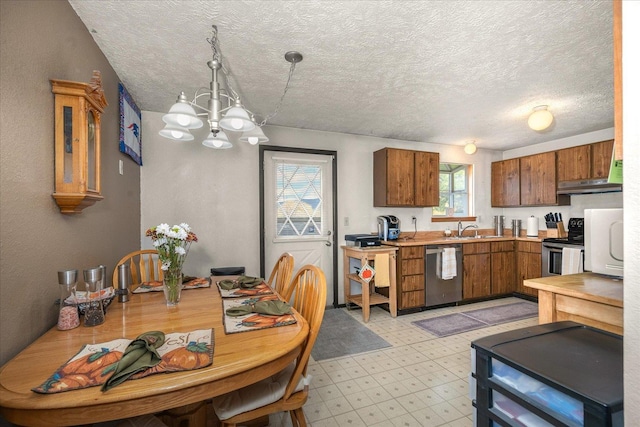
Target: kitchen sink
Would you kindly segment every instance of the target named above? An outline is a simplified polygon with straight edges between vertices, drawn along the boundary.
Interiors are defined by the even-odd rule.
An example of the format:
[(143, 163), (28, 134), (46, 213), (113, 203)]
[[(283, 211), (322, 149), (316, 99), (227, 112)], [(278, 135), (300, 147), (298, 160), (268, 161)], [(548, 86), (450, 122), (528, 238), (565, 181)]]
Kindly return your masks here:
[(472, 236), (453, 236), (451, 237), (446, 237), (445, 240), (467, 240), (476, 239), (476, 237)]

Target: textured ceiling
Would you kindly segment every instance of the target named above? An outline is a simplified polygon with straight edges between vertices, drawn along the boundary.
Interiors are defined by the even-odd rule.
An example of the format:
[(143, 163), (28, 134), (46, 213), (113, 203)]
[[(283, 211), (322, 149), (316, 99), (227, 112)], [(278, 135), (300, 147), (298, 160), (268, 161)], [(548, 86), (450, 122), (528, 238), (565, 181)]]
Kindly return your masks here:
[[(212, 58), (208, 42), (213, 24), (217, 25), (224, 65), (231, 71), (233, 88), (241, 94), (244, 105), (262, 118), (275, 108), (285, 86), (289, 65), (282, 57), (287, 50), (298, 50), (305, 58), (298, 64), (283, 106), (269, 124), (414, 141), (461, 145), (473, 139), (480, 148), (504, 150), (613, 127), (613, 86), (612, 7), (610, 1), (269, 1), (173, 1), (69, 0), (72, 5), (141, 109), (160, 112), (167, 111), (182, 90), (191, 98), (199, 87), (208, 87), (211, 72), (205, 63)], [(556, 117), (553, 126), (545, 132), (533, 132), (525, 122), (532, 108), (545, 103)]]

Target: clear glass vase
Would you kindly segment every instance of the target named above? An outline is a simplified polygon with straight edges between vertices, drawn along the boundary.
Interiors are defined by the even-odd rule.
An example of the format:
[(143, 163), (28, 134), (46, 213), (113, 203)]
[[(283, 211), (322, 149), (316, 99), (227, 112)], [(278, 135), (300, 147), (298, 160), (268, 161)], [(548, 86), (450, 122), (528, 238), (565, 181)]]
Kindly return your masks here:
[(182, 274), (181, 270), (172, 271), (169, 270), (162, 273), (164, 274), (163, 281), (163, 289), (166, 302), (168, 307), (176, 306), (180, 301), (182, 286)]

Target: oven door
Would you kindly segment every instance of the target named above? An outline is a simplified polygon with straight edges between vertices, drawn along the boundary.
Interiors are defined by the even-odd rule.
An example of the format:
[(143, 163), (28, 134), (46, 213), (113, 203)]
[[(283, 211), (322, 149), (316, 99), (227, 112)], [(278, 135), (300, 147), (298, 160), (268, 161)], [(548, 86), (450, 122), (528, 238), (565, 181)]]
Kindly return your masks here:
[(542, 276), (545, 277), (553, 276), (562, 274), (562, 247), (556, 247), (555, 245), (545, 244), (543, 242), (542, 251)]

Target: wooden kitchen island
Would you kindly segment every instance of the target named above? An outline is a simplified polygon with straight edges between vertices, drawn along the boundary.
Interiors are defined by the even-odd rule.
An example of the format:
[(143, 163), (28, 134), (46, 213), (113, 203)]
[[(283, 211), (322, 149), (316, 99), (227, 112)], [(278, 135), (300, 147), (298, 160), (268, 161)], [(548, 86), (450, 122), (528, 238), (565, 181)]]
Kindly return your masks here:
[(524, 281), (524, 286), (538, 290), (539, 315), (539, 323), (542, 324), (565, 320), (570, 320), (591, 326), (617, 334), (623, 335), (623, 280), (592, 273), (579, 273), (581, 274), (566, 275), (529, 279)]

